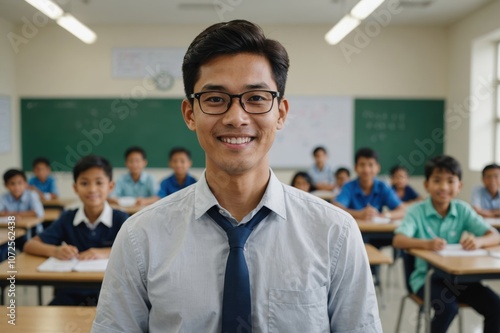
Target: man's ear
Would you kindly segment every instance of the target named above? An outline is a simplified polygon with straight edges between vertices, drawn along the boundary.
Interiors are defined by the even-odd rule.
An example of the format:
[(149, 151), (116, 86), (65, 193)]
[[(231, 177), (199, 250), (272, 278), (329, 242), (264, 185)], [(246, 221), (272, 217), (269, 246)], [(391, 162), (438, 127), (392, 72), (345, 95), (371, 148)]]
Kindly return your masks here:
[(188, 99), (184, 99), (182, 103), (181, 107), (183, 118), (187, 126), (190, 130), (194, 131), (196, 130), (196, 126), (195, 122), (193, 105)]
[(279, 130), (283, 129), (289, 110), (289, 104), (287, 99), (283, 98), (279, 104), (279, 108), (278, 109), (279, 113), (279, 117), (277, 121), (277, 130)]

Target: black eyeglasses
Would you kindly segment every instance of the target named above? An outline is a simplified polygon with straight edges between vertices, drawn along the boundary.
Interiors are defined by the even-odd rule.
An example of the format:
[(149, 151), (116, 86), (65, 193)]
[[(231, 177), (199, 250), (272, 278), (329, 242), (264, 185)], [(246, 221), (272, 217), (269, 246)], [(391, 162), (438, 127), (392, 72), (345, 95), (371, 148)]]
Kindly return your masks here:
[(247, 113), (254, 114), (261, 114), (269, 112), (272, 109), (275, 98), (280, 96), (279, 92), (263, 90), (251, 90), (253, 91), (248, 91), (241, 94), (231, 94), (219, 91), (207, 91), (191, 94), (189, 98), (194, 98), (198, 100), (201, 111), (206, 114), (218, 115), (227, 112), (231, 106), (233, 98), (238, 98), (241, 106)]

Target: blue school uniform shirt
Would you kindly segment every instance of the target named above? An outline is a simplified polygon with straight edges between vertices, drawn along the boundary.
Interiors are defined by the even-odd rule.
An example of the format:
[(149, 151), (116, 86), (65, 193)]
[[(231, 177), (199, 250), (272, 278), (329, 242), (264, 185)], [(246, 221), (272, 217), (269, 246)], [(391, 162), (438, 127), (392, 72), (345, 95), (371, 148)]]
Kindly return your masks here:
[(375, 208), (380, 212), (382, 212), (383, 207), (386, 206), (391, 210), (395, 209), (401, 204), (401, 200), (397, 196), (393, 190), (386, 184), (378, 179), (374, 179), (373, 187), (371, 192), (369, 195), (365, 195), (362, 190), (360, 185), (359, 178), (344, 184), (339, 195), (337, 196), (336, 201), (349, 209), (360, 210), (364, 209), (369, 204)]
[[(417, 199), (418, 198), (418, 194), (411, 186), (407, 185), (406, 184), (403, 197), (399, 199), (403, 202), (406, 202)], [(393, 191), (396, 193), (396, 189), (395, 186), (392, 186)]]
[(183, 184), (179, 184), (176, 179), (175, 175), (170, 175), (172, 176), (165, 178), (162, 182), (161, 181), (160, 188), (157, 195), (161, 198), (165, 197), (182, 189), (190, 185), (194, 184), (197, 180), (193, 177), (191, 175), (187, 174), (185, 181)]
[(312, 180), (314, 186), (315, 185), (319, 183), (324, 183), (333, 184), (334, 182), (334, 172), (333, 168), (329, 165), (324, 165), (323, 169), (321, 170), (315, 165), (313, 165), (308, 171), (308, 173)]
[(37, 217), (44, 217), (44, 209), (39, 197), (39, 196), (36, 192), (29, 190), (25, 190), (19, 199), (19, 200), (15, 199), (10, 193), (3, 194), (0, 198), (0, 211), (9, 211), (18, 212), (31, 211), (31, 210), (35, 211)]
[(484, 186), (474, 188), (472, 193), (471, 200), (471, 205), (476, 207), (480, 207), (481, 209), (490, 210), (496, 210), (500, 209), (500, 192), (499, 190), (493, 198)]
[(88, 250), (90, 248), (100, 248), (111, 247), (122, 225), (128, 217), (126, 213), (121, 211), (112, 209), (106, 201), (103, 211), (96, 221), (91, 225), (84, 213), (83, 208), (80, 208), (63, 212), (59, 218), (51, 224), (48, 228), (38, 235), (44, 243), (58, 246), (65, 242), (70, 245), (77, 247), (80, 252)]
[[(477, 236), (483, 236), (491, 227), (487, 222), (472, 209), (470, 205), (460, 200), (455, 199), (450, 202), (450, 207), (445, 217), (443, 217), (435, 210), (430, 197), (425, 200), (409, 207), (401, 224), (395, 231), (396, 234), (402, 234), (408, 237), (429, 240), (437, 237), (445, 239), (450, 244), (458, 244), (463, 231), (467, 231)], [(423, 286), (425, 282), (425, 276), (427, 272), (427, 263), (420, 258), (416, 258), (415, 263), (415, 268), (410, 277), (410, 285), (414, 293), (418, 292)]]
[(136, 197), (150, 197), (156, 195), (158, 189), (157, 188), (155, 178), (151, 175), (147, 173), (142, 172), (137, 182), (134, 181), (130, 173), (125, 174), (116, 181), (115, 189), (112, 195), (114, 197), (123, 197), (127, 196)]
[(38, 189), (43, 193), (52, 193), (58, 196), (58, 192), (56, 184), (56, 179), (49, 175), (45, 182), (40, 181), (37, 177), (33, 177), (29, 180), (28, 184), (34, 186)]

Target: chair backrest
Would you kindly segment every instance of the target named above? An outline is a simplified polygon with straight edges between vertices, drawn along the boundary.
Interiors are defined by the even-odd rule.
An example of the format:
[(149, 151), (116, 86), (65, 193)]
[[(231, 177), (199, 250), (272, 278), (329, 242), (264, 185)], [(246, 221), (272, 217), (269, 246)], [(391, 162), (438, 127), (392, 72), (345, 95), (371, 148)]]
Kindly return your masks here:
[(408, 293), (413, 293), (413, 292), (410, 285), (410, 277), (415, 268), (415, 257), (407, 252), (406, 251), (402, 251), (401, 255), (403, 260), (404, 270), (405, 283)]

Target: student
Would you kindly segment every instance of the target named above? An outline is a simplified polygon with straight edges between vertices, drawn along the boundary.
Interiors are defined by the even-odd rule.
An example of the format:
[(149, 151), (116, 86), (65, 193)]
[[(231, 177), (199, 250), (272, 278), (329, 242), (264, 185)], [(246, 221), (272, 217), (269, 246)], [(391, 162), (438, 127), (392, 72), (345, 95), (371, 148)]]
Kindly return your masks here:
[(331, 166), (326, 163), (328, 159), (327, 152), (325, 148), (321, 146), (317, 146), (313, 151), (313, 155), (315, 163), (308, 172), (310, 176), (313, 181), (313, 184), (317, 190), (325, 190), (330, 191), (334, 189), (333, 170)]
[(500, 217), (500, 166), (496, 164), (491, 164), (484, 167), (482, 174), (482, 179), (484, 186), (475, 188), (472, 193), (471, 204), (478, 214), (487, 218), (496, 218)]
[(15, 169), (10, 169), (5, 172), (3, 176), (5, 187), (10, 191), (0, 197), (0, 216), (34, 217), (44, 217), (44, 209), (39, 197), (36, 192), (29, 190), (25, 175), (23, 171)]
[(196, 179), (189, 174), (189, 170), (192, 165), (191, 155), (188, 149), (180, 147), (172, 149), (169, 154), (169, 167), (173, 170), (173, 174), (162, 181), (157, 196), (161, 198), (165, 197), (197, 182)]
[[(79, 160), (73, 168), (74, 190), (82, 202), (82, 208), (66, 211), (44, 231), (27, 242), (24, 247), (24, 251), (31, 254), (65, 260), (76, 258), (80, 260), (86, 260), (108, 258), (114, 240), (120, 228), (127, 218), (127, 214), (121, 211), (113, 210), (106, 201), (108, 195), (113, 188), (112, 175), (112, 167), (106, 159), (91, 154)], [(55, 296), (49, 305), (96, 305), (99, 290), (88, 288), (55, 288), (54, 292)]]
[(397, 165), (392, 167), (390, 171), (391, 185), (393, 190), (403, 203), (408, 204), (413, 203), (417, 201), (421, 201), (422, 199), (418, 194), (408, 183), (408, 170), (403, 166)]
[[(394, 247), (405, 249), (412, 248), (434, 250), (442, 250), (446, 244), (455, 244), (460, 243), (465, 250), (472, 250), (500, 243), (500, 236), (498, 232), (484, 221), (467, 203), (455, 199), (462, 186), (460, 164), (450, 156), (437, 156), (428, 161), (425, 167), (425, 180), (424, 185), (430, 197), (424, 201), (413, 205), (409, 207), (402, 223), (395, 232), (393, 243)], [(431, 303), (436, 310), (431, 325), (431, 331), (435, 333), (446, 332), (458, 310), (458, 303), (462, 302), (467, 304), (485, 317), (484, 328), (485, 333), (500, 333), (500, 299), (495, 292), (479, 283), (461, 283), (457, 285), (436, 275), (432, 278), (431, 295)], [(415, 268), (410, 277), (410, 287), (418, 296), (423, 297), (425, 277), (428, 269), (426, 262), (416, 257)], [(468, 232), (474, 236), (463, 237), (463, 232)]]
[(293, 177), (291, 182), (291, 186), (302, 190), (306, 192), (310, 192), (314, 191), (314, 188), (312, 184), (312, 181), (308, 173), (304, 172), (300, 171), (302, 172), (297, 172)]
[(335, 179), (335, 184), (333, 190), (333, 200), (339, 195), (344, 184), (348, 182), (350, 178), (350, 172), (347, 168), (341, 167), (336, 170), (334, 175)]
[(380, 170), (377, 153), (373, 150), (369, 148), (360, 148), (355, 155), (355, 168), (358, 178), (345, 184), (334, 202), (334, 204), (349, 212), (355, 219), (366, 220), (370, 220), (377, 216), (382, 216), (382, 210), (384, 206), (388, 207), (391, 211), (384, 214), (384, 216), (393, 219), (399, 219), (403, 217), (404, 213), (404, 208), (401, 203), (401, 201), (391, 189), (383, 182), (375, 178)]
[[(133, 216), (124, 225), (115, 242), (105, 276), (92, 332), (246, 332), (250, 331), (267, 332), (382, 332), (375, 294), (366, 253), (359, 230), (352, 217), (323, 200), (281, 183), (269, 167), (269, 152), (277, 131), (283, 128), (288, 111), (288, 101), (283, 97), (289, 62), (287, 52), (280, 43), (265, 38), (260, 27), (243, 19), (212, 25), (195, 38), (187, 50), (182, 67), (186, 97), (182, 104), (182, 113), (187, 126), (195, 132), (206, 157), (206, 171), (197, 183), (162, 200)], [(235, 245), (230, 251), (226, 229)]]
[(54, 199), (58, 197), (58, 192), (56, 184), (56, 180), (50, 175), (51, 169), (49, 160), (43, 157), (38, 157), (33, 161), (32, 166), (34, 175), (29, 181), (30, 189), (36, 191), (40, 197), (41, 201), (45, 200)]
[(117, 180), (112, 196), (109, 201), (113, 203), (117, 202), (116, 197), (136, 197), (136, 205), (147, 205), (153, 203), (158, 199), (156, 196), (157, 191), (155, 178), (151, 175), (145, 172), (144, 170), (147, 165), (147, 161), (146, 152), (140, 147), (134, 146), (127, 149), (125, 153), (125, 163), (129, 172)]

